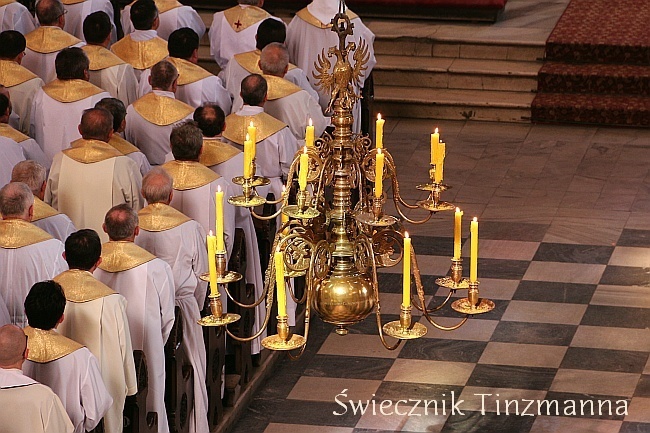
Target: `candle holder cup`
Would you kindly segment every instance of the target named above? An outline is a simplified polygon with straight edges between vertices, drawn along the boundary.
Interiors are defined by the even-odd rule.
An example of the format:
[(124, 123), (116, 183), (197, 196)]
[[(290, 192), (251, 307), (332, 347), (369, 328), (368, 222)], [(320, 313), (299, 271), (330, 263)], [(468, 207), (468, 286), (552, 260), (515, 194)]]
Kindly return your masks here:
[(288, 322), (288, 315), (277, 315), (277, 332), (279, 333), (264, 338), (261, 343), (263, 347), (272, 350), (280, 350), (284, 351), (298, 349), (306, 343), (306, 339), (300, 335), (290, 333)]
[(490, 300), (484, 298), (480, 298), (478, 289), (479, 281), (469, 281), (468, 286), (469, 286), (468, 297), (456, 300), (452, 304), (452, 309), (462, 314), (473, 315), (489, 312), (495, 308), (495, 304)]
[[(241, 315), (230, 313), (223, 313), (223, 306), (221, 300), (221, 296), (218, 290), (211, 287), (212, 294), (208, 295), (211, 315), (202, 318), (197, 322), (202, 326), (223, 326), (238, 321)], [(220, 251), (216, 253), (217, 284), (227, 284), (239, 281), (243, 278), (241, 274), (233, 271), (228, 271), (226, 267), (226, 251)], [(201, 280), (210, 282), (210, 277), (209, 273), (205, 273), (200, 276)]]
[(416, 322), (412, 322), (411, 306), (406, 306), (402, 303), (400, 310), (400, 320), (386, 323), (383, 327), (383, 332), (392, 337), (402, 340), (407, 340), (419, 338), (427, 334), (427, 328), (423, 324)]
[(452, 263), (450, 269), (449, 275), (444, 277), (438, 278), (435, 282), (438, 286), (447, 288), (451, 290), (468, 289), (470, 287), (468, 279), (462, 277), (462, 259), (456, 259), (452, 258), (451, 261)]

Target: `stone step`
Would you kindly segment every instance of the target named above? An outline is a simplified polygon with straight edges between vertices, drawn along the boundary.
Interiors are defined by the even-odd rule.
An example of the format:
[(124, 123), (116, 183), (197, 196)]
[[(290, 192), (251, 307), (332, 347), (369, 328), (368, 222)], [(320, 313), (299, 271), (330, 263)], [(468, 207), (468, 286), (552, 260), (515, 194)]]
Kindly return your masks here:
[(379, 55), (373, 73), (376, 86), (389, 86), (435, 88), (515, 91), (529, 92), (537, 90), (537, 74), (543, 63), (539, 62), (507, 61), (494, 60), (410, 57)]
[(381, 112), (384, 117), (398, 117), (431, 118), (455, 120), (474, 120), (512, 122), (530, 122), (531, 104), (535, 93), (477, 90), (435, 89), (428, 89), (409, 87), (383, 86), (376, 86), (373, 111)]

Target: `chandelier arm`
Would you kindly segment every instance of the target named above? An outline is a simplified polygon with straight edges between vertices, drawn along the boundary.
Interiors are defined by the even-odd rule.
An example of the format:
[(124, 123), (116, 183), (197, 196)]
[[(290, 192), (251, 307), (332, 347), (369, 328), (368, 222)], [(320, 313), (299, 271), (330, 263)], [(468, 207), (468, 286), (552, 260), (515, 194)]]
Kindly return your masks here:
[(420, 311), (426, 311), (427, 314), (437, 311), (441, 309), (447, 304), (451, 297), (454, 292), (450, 290), (443, 302), (429, 309), (425, 307), (424, 292), (424, 287), (421, 280), (421, 275), (417, 261), (417, 257), (414, 249), (411, 245), (411, 253), (413, 270), (413, 274), (415, 278), (415, 283), (418, 296), (417, 298), (420, 302), (420, 306), (416, 303), (412, 304)]
[(396, 209), (400, 216), (406, 221), (412, 224), (422, 224), (428, 222), (434, 214), (433, 212), (429, 212), (429, 215), (425, 219), (421, 220), (412, 220), (404, 215), (399, 205), (401, 204), (408, 208), (413, 209), (417, 209), (420, 207), (410, 205), (402, 200), (401, 197), (393, 195), (393, 197)]
[[(274, 214), (266, 216), (260, 215), (258, 215), (251, 207), (250, 211), (253, 217), (254, 217), (259, 220), (271, 220), (277, 218), (282, 212), (282, 208), (278, 209)], [(267, 200), (267, 203), (271, 204), (275, 204), (274, 203), (268, 202)], [(280, 202), (275, 202), (278, 203)]]
[(308, 290), (306, 290), (302, 297), (299, 299), (296, 297), (292, 286), (293, 285), (289, 284), (289, 293), (291, 298), (295, 303), (299, 304), (303, 304), (306, 300), (308, 292)]
[(288, 355), (291, 360), (298, 360), (303, 354), (306, 348), (308, 339), (310, 323), (311, 301), (312, 286), (314, 279), (311, 274), (311, 270), (313, 269), (313, 263), (315, 259), (315, 253), (310, 260), (310, 264), (309, 271), (307, 275), (307, 279), (306, 295), (307, 299), (305, 311), (304, 325), (305, 323), (304, 334), (305, 344), (303, 344), (299, 351), (297, 355), (293, 355), (290, 351)]
[(458, 324), (448, 327), (441, 325), (437, 323), (429, 316), (427, 312), (423, 312), (424, 316), (431, 325), (438, 329), (445, 331), (452, 331), (459, 328), (463, 325), (464, 325), (470, 316), (471, 315), (466, 315)]

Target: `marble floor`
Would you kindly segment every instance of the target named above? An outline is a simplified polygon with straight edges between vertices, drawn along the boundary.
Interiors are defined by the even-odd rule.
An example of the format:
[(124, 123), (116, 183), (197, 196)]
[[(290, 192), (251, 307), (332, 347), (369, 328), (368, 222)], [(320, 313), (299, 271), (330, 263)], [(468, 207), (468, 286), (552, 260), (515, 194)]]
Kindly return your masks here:
[[(650, 130), (639, 129), (462, 122), (433, 122), (387, 118), (385, 145), (396, 161), (402, 195), (411, 202), (423, 196), (414, 186), (425, 181), (429, 152), (428, 135), (437, 125), (447, 146), (444, 181), (452, 187), (442, 197), (464, 209), (463, 250), (467, 267), (469, 220), (475, 216), (479, 219), (479, 275), (481, 295), (495, 301), (495, 310), (470, 319), (461, 329), (449, 332), (436, 330), (420, 318), (430, 331), (424, 338), (407, 342), (394, 351), (385, 350), (379, 340), (374, 316), (351, 328), (351, 334), (340, 338), (331, 327), (314, 316), (307, 351), (299, 361), (283, 360), (232, 431), (239, 433), (273, 432), (336, 433), (406, 431), (410, 432), (613, 433), (650, 432)], [(405, 225), (412, 235), (429, 305), (439, 302), (447, 291), (436, 287), (435, 278), (447, 274), (452, 247), (453, 213), (439, 213), (424, 225)], [(390, 268), (380, 275), (380, 296), (383, 322), (398, 319), (402, 269)], [(435, 319), (450, 327), (462, 317), (446, 308)]]

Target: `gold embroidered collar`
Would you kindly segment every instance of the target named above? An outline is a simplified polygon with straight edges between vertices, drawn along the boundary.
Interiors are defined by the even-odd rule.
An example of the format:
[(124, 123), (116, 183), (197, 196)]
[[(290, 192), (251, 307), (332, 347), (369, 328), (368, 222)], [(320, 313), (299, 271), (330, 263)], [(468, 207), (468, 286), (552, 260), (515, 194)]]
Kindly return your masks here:
[(168, 205), (163, 203), (155, 203), (147, 206), (139, 211), (139, 225), (141, 229), (151, 232), (160, 232), (174, 228), (183, 224), (191, 219), (179, 211)]
[(175, 0), (155, 0), (155, 3), (158, 10), (159, 14), (161, 14), (170, 10), (183, 6), (182, 4)]
[(206, 70), (195, 64), (183, 59), (171, 57), (167, 59), (176, 66), (179, 74), (178, 79), (178, 85), (187, 85), (209, 77), (213, 75)]
[(119, 156), (124, 156), (118, 150), (103, 141), (79, 139), (71, 143), (71, 147), (62, 151), (65, 155), (74, 160), (81, 163), (88, 164), (95, 163)]
[(138, 148), (120, 136), (116, 133), (114, 133), (108, 143), (108, 144), (116, 149), (124, 155), (126, 155), (140, 151)]
[(15, 0), (0, 0), (0, 7), (2, 7), (15, 2)]
[(150, 68), (168, 56), (167, 42), (158, 36), (145, 41), (134, 41), (129, 34), (124, 38), (112, 45), (111, 49), (118, 57), (132, 65), (135, 69), (142, 70)]
[(267, 94), (267, 99), (270, 101), (282, 98), (298, 92), (303, 89), (291, 82), (283, 78), (275, 76), (267, 75), (263, 75), (267, 82), (268, 87)]
[(13, 140), (18, 143), (26, 140), (31, 138), (7, 124), (0, 123), (0, 136), (12, 139)]
[(43, 230), (30, 223), (20, 219), (10, 219), (8, 220), (0, 220), (0, 247), (7, 249), (16, 249), (42, 242), (51, 239), (53, 237)]
[(30, 71), (12, 60), (0, 60), (0, 83), (7, 87), (12, 87), (38, 77)]
[[(237, 63), (243, 68), (252, 74), (263, 74), (259, 66), (259, 62), (261, 51), (259, 50), (254, 50), (248, 52), (236, 54), (235, 53), (234, 57)], [(289, 62), (288, 69), (289, 71), (297, 67)]]
[[(307, 6), (296, 13), (296, 15), (304, 21), (313, 26), (323, 29), (330, 29), (333, 25), (330, 23), (324, 23), (314, 16), (308, 11)], [(357, 14), (346, 8), (346, 14), (350, 20), (355, 18), (359, 18)]]
[(125, 63), (125, 61), (104, 47), (97, 45), (84, 45), (82, 48), (88, 57), (90, 62), (89, 70), (94, 71), (102, 70)]
[(72, 5), (80, 3), (82, 3), (87, 0), (62, 0), (62, 3), (65, 5)]
[(25, 35), (27, 49), (28, 48), (33, 51), (44, 54), (53, 53), (80, 43), (81, 41), (72, 35), (55, 26), (43, 26), (45, 27), (40, 27)]
[(193, 108), (183, 102), (170, 97), (165, 96), (150, 92), (137, 100), (132, 104), (135, 110), (146, 120), (158, 126), (166, 126), (178, 122), (194, 112)]
[(129, 241), (110, 241), (102, 245), (102, 262), (99, 268), (107, 272), (114, 273), (129, 270), (148, 262), (156, 258), (155, 256), (144, 249)]
[(227, 128), (223, 133), (223, 137), (240, 145), (243, 145), (248, 127), (252, 120), (257, 129), (257, 133), (256, 138), (257, 144), (287, 126), (286, 124), (263, 112), (252, 116), (242, 116), (235, 114), (230, 114), (226, 119)]
[(240, 32), (257, 23), (272, 16), (269, 13), (262, 9), (255, 6), (248, 6), (246, 7), (236, 6), (224, 11), (224, 16), (227, 21), (235, 32)]
[(34, 197), (34, 211), (33, 213), (32, 222), (47, 218), (53, 216), (58, 215), (60, 212), (45, 203), (37, 197)]
[(112, 289), (96, 279), (90, 272), (78, 269), (70, 269), (60, 274), (53, 279), (63, 287), (67, 302), (82, 303), (87, 302), (117, 293)]
[(84, 346), (60, 334), (54, 329), (48, 330), (44, 330), (28, 326), (24, 328), (24, 332), (28, 338), (28, 360), (38, 363), (47, 363), (61, 358), (83, 347)]
[(43, 90), (47, 95), (56, 100), (63, 103), (67, 103), (76, 102), (103, 92), (103, 90), (89, 82), (80, 79), (62, 80), (56, 79), (51, 82), (43, 86)]
[(204, 138), (203, 140), (203, 144), (199, 162), (205, 166), (210, 167), (227, 161), (238, 154), (242, 153), (240, 150), (229, 144), (223, 142), (218, 139)]
[(169, 174), (173, 179), (173, 188), (180, 191), (194, 189), (208, 184), (221, 177), (214, 172), (198, 162), (192, 161), (179, 161), (173, 160), (161, 165)]

